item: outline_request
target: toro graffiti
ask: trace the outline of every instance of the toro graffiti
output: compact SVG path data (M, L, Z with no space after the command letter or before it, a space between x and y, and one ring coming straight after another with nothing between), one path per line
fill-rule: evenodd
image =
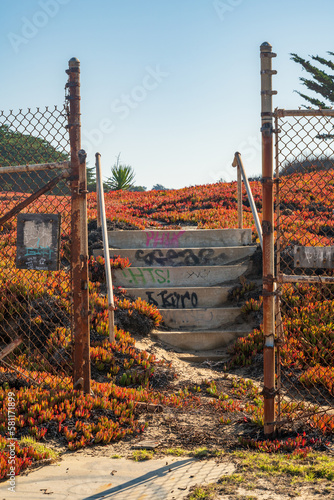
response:
M196 308L198 303L198 298L196 293L190 293L187 291L183 294L175 292L171 292L167 290L164 290L156 294L156 291L146 291L147 298L147 302L152 305L163 308L190 308L188 307Z

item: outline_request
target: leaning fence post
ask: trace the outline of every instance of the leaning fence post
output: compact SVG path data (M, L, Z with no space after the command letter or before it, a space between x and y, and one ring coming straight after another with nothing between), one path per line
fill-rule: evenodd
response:
M73 57L69 62L69 67L67 71L69 78L67 85L69 92L67 98L69 102L69 117L68 122L71 152L71 264L73 299L73 333L74 339L73 360L74 364L73 371L73 383L75 389L83 389L85 393L90 393L90 343L89 318L88 271L88 246L87 223L87 204L86 153L81 148L80 98L80 61Z
M232 165L233 167L237 167L237 202L238 222L238 227L239 229L243 229L243 215L242 194L242 178L240 168L235 155Z
M96 192L97 210L97 228L101 228L102 226L101 216L100 203L100 196L97 178L98 174L97 169L98 171L97 162L96 164ZM103 187L103 184L102 185Z
M261 64L261 117L262 125L261 129L262 135L262 176L263 186L262 190L263 206L262 232L263 236L263 320L264 342L264 387L263 391L264 399L264 435L271 438L276 431L275 416L275 340L274 295L275 290L274 277L274 221L273 198L273 128L272 95L278 92L272 90L272 75L277 73L272 68L272 58L277 56L272 51L271 45L266 42L260 46Z
M104 193L101 170L100 159L101 156L100 153L96 153L96 164L97 194L99 195L98 200L99 203L102 232L103 243L105 263L105 269L107 289L108 301L108 318L109 322L108 326L109 330L109 341L111 342L115 341L114 309L115 311L112 283L111 269L110 264L109 247L106 218L104 198Z

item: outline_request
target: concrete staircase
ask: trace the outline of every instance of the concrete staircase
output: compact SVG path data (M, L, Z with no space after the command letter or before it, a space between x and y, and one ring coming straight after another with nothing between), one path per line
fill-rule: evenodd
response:
M113 286L122 286L132 295L142 298L158 307L163 317L166 329L152 333L162 341L178 349L189 351L207 351L219 349L234 341L241 336L247 335L251 330L251 325L245 324L241 316L241 309L227 301L229 290L238 284L251 270L250 256L255 252L256 246L251 244L251 229L231 229L211 230L187 228L180 230L149 230L113 231L108 233L110 256L118 255L129 258L132 267L113 271ZM102 252L95 250L95 256Z

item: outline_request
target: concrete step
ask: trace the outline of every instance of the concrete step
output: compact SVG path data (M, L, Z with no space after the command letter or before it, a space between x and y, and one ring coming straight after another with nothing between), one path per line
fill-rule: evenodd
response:
M257 246L236 246L232 247L195 248L188 249L182 248L154 249L109 249L110 256L119 255L124 258L128 258L130 262L133 266L140 267L149 266L153 267L160 266L184 266L207 265L225 265L243 259L247 258L255 252ZM103 255L103 249L97 249L93 251L94 256Z
M148 230L125 230L109 231L108 236L109 246L114 249L122 248L135 249L142 248L146 249L153 248L169 248L173 249L178 248L202 248L239 246L251 244L251 238L252 234L251 229L222 229L166 230Z
M233 287L227 286L220 287L216 286L210 287L184 287L154 288L149 289L145 288L127 288L127 292L131 295L141 298L151 304L156 306L161 309L176 309L212 307L221 307L227 300L229 290Z
M235 322L241 313L241 308L235 307L230 307L228 308L212 308L190 309L161 309L160 312L163 318L164 324L169 327L182 330L194 330L192 331L219 329L227 325Z
M112 271L113 277L113 284L116 286L121 286L125 288L141 288L145 287L150 288L159 288L163 285L167 287L206 286L216 285L235 280L245 273L249 269L249 264L238 264L226 266L187 266L179 267L149 268L131 267L122 270L118 269Z
M234 330L189 331L178 331L168 332L154 331L150 334L161 341L178 349L181 349L187 351L192 350L201 351L205 351L222 348L236 341L239 337L246 336L250 333L250 329L246 330L232 329Z
M191 353L186 353L178 355L178 358L183 361L200 364L207 361L212 362L212 366L214 366L214 363L219 363L220 365L225 362L226 364L230 360L230 356L226 353L222 354L214 354L215 351L198 351L201 353L197 355L197 352Z

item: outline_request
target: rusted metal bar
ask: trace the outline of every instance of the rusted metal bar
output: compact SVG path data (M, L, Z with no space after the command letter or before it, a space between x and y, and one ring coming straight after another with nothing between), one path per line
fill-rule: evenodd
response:
M281 273L277 275L277 281L279 284L288 283L325 283L327 284L334 283L334 276L323 276L319 275L315 276L299 275L286 275Z
M263 219L262 224L263 232L263 319L264 341L264 387L263 391L265 395L264 402L264 435L270 438L274 435L276 428L274 423L275 419L275 336L274 305L274 241L273 182L273 155L272 94L272 59L275 55L270 44L266 42L260 46L261 56L261 111L262 125L261 129L262 135L262 170L263 186L262 190L263 206Z
M109 341L111 342L115 341L114 312L114 302L111 271L110 265L109 244L108 239L106 218L104 198L104 194L102 178L101 172L100 157L101 157L100 153L96 153L96 169L97 191L99 195L99 201L102 229L103 247L104 251L105 265L106 280L108 297L108 305L109 327Z
M47 170L62 169L68 170L70 167L70 163L66 161L63 162L39 164L10 166L6 167L0 167L0 175L4 174L19 173L25 172L29 173L30 172Z
M306 116L334 116L334 109L317 109L315 110L313 109L295 110L276 109L275 108L274 115L278 117L299 116L301 117Z
M2 225L8 220L20 212L29 205L42 195L51 190L63 179L67 178L70 174L65 172L50 181L44 186L21 202L8 212L4 216L0 218L0 225Z
M23 342L23 338L19 337L13 341L3 349L0 353L0 360L1 360L11 353L11 352Z
M259 237L261 248L263 247L263 242L262 231L258 214L252 193L246 173L241 159L241 155L238 151L235 154L235 160L232 165L235 166L234 162L237 164L238 170L243 181L244 182L248 198L252 212L257 232ZM239 198L238 203L239 205ZM242 200L241 203L242 206ZM239 212L239 206L238 209Z
M88 247L87 224L87 203L86 154L81 148L80 98L80 61L73 57L69 62L69 68L67 72L69 76L69 81L67 85L69 89L69 120L68 124L71 150L71 224L71 260L73 299L73 325L74 345L73 362L74 360L73 381L76 388L82 390L86 393L90 393L90 381L91 377L90 366L90 343L89 320L88 273Z
M18 374L27 380L33 385L36 387L40 387L40 383L37 382L27 375L19 370L19 369L12 364L8 364L6 361L2 360L1 363L6 366L9 370L14 372ZM4 375L6 376L6 372Z

